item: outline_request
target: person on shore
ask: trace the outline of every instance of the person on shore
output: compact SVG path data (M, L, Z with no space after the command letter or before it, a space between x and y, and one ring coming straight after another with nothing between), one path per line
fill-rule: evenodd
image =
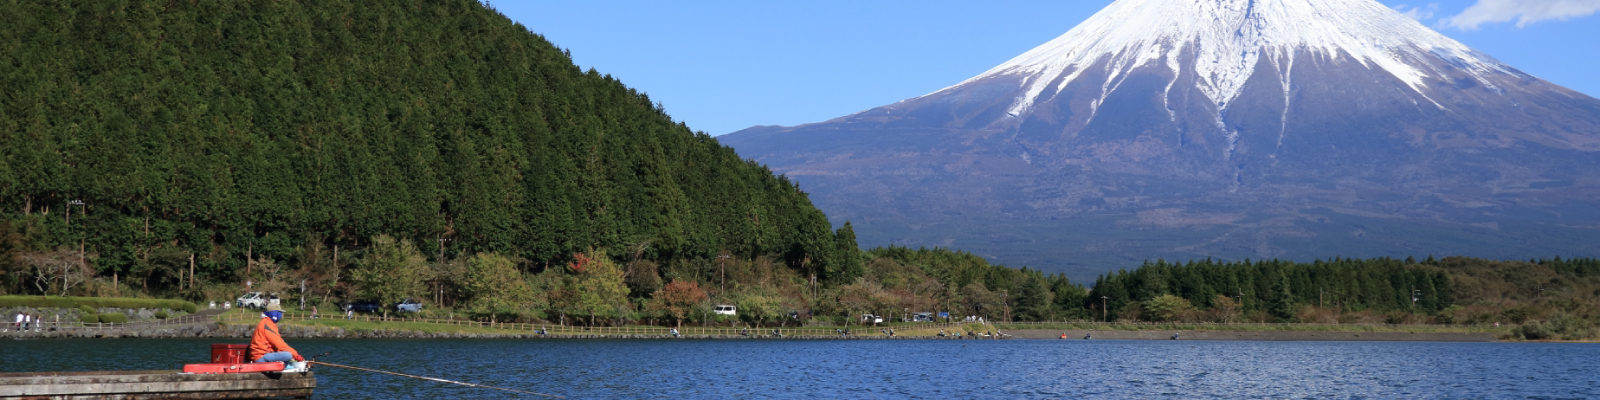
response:
M313 305L312 310L310 317L312 319L317 319L319 315L319 311L317 307L318 306Z
M345 307L346 311L346 319L348 320L353 319L353 308L352 306L347 304Z
M19 332L22 328L22 325L25 317L23 313L18 312L14 319L13 330L18 330Z
M253 333L249 347L249 357L256 362L275 362L304 361L301 355L283 341L277 322L282 319L283 312L279 304L269 303Z
M675 338L679 337L681 335L680 334L677 328L672 328L670 332L671 335Z

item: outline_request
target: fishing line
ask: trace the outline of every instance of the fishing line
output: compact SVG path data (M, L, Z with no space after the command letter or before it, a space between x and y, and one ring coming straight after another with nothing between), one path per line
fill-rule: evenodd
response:
M322 362L316 362L314 361L315 365L319 365L334 366L334 368L347 368L347 370L368 371L368 373L395 374L393 376L404 376L408 378L424 379L424 381L446 382L446 384L459 384L459 386L480 387L484 389L505 390L508 392L516 392L519 394L542 395L543 397L567 398L556 395L539 394L539 392L528 392L528 390L507 389L504 387L482 386L482 384L469 384L469 382L450 381L450 379L427 378L427 376L418 376L418 374L412 374L394 373L394 371L371 370L371 368L360 368L360 366L338 365L338 363Z

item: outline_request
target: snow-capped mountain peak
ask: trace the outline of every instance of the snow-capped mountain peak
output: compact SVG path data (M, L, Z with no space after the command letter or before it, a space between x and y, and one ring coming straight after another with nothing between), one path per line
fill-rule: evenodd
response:
M1222 110L1236 97L1263 57L1279 71L1286 89L1298 55L1311 55L1323 62L1347 57L1366 67L1384 70L1420 94L1430 78L1444 74L1428 59L1442 59L1449 65L1468 72L1485 85L1494 85L1481 77L1492 70L1511 74L1512 69L1373 0L1118 0L1067 33L947 90L995 76L1014 75L1022 77L1024 90L1007 112L1014 116L1024 114L1041 96L1058 93L1090 69L1103 68L1108 80L1101 85L1107 95L1134 69L1153 64L1172 69L1174 82L1185 68L1194 68L1197 88Z

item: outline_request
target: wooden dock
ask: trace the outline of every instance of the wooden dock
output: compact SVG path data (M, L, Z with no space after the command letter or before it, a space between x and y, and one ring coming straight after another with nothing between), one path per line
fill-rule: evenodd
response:
M311 372L212 374L185 374L173 371L116 371L0 373L0 399L244 399L267 398L310 398L317 381Z

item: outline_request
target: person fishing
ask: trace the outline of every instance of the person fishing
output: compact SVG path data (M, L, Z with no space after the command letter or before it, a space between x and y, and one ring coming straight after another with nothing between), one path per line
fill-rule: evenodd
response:
M274 362L305 361L301 355L283 341L277 323L283 316L282 308L278 304L269 303L266 307L262 318L253 333L249 348L249 357L256 362Z

